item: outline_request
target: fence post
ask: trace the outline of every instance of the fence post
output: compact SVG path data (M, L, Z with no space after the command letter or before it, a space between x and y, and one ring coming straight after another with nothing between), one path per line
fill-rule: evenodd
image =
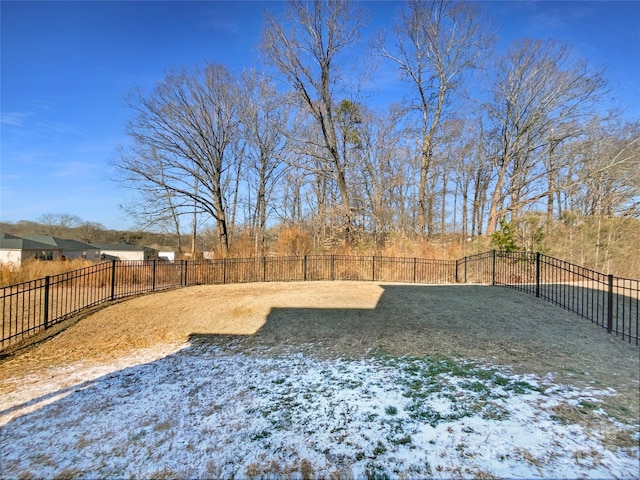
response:
M115 259L110 262L112 262L111 269L111 288L110 297L111 301L115 301L115 287L116 279L115 281L116 275L115 276L116 270L116 261Z
M495 286L496 262L496 249L492 250L492 286Z
M184 260L184 282L183 284L185 287L188 286L188 260Z
M305 282L307 279L307 255L304 255L303 258L303 278Z
M459 260L456 260L455 267L455 283L459 283L458 272L458 268Z
M157 260L155 259L153 260L152 273L152 291L155 291L156 281L156 274Z
M263 271L263 282L266 282L266 267L267 261L265 256L262 257Z
M614 278L613 274L608 274L608 292L607 323L607 332L612 334L613 322L613 278Z
M335 255L332 254L331 257L331 262L330 266L331 272L331 281L334 281L335 279L334 265L335 263Z
M464 282L466 285L467 281L467 256L465 256L464 259Z
M415 256L413 259L413 282L415 285L417 278L417 259Z
M226 284L227 274L227 257L223 258L223 284Z
M50 276L45 276L44 293L44 306L43 310L44 324L45 329L49 327L49 294L50 280Z
M372 281L374 281L376 280L375 271L375 260L376 258L374 254L372 257Z
M536 297L539 298L540 294L540 269L541 261L540 263L541 256L540 252L536 252Z

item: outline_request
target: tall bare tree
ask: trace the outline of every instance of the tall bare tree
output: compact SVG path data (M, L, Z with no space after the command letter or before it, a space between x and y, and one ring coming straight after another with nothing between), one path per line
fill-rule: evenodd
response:
M243 86L246 92L246 104L243 114L243 123L247 147L248 186L255 196L254 202L251 208L252 227L255 233L256 244L264 254L266 247L265 234L268 216L268 207L279 182L286 173L286 166L284 161L286 142L285 130L289 119L288 102L276 91L275 86L264 77L260 76L254 71L244 73L243 80Z
M640 218L640 122L623 124L613 121L604 121L596 117L587 125L585 134L577 143L573 151L578 160L577 181L575 205L579 206L578 212L583 216L593 216L610 217L615 216Z
M402 131L399 111L393 109L387 116L377 115L361 106L362 114L362 124L359 130L359 141L362 151L361 165L354 173L354 182L357 187L356 191L364 208L361 215L369 220L365 223L366 231L371 233L377 245L382 245L390 233L408 228L409 224L405 193L407 188L411 188L413 183L412 176L404 160L408 154L402 144Z
M141 230L146 230L166 232L175 235L177 247L180 251L182 247L181 236L181 225L180 221L181 213L174 199L174 194L166 187L163 195L159 195L158 185L142 184L137 182L133 185L138 193L138 200L120 205L120 208L124 210L130 218L134 220L137 227ZM162 184L164 184L164 178L163 163L155 161L154 164L161 169L158 173ZM154 155L153 150L148 153Z
M401 18L394 30L394 46L387 46L382 38L379 43L379 50L383 56L395 62L406 79L415 88L410 108L419 116L420 148L420 168L418 194L418 232L430 234L433 230L433 197L428 191L433 160L433 142L442 119L452 99L452 94L459 86L466 72L478 66L478 62L492 42L492 38L481 28L482 20L477 9L470 3L443 1L410 0L401 13Z
M554 172L557 166L549 162L549 153L553 154L559 143L580 132L574 127L571 135L565 125L573 123L577 124L593 113L605 85L600 72L589 70L584 61L576 58L569 47L552 40L544 41L523 40L512 44L498 62L493 81L492 98L486 105L489 116L495 127L493 138L495 148L492 155L496 176L490 203L486 232L490 234L495 230L498 220L508 212L517 215L526 205L545 197L551 201L549 188L536 188L537 184ZM562 137L554 135L553 129L564 132ZM550 188L559 189L564 187L553 182Z
M319 159L327 165L326 171L330 172L336 183L340 194L341 210L344 217L344 227L346 242L351 243L353 216L349 187L345 170L345 162L338 145L335 109L337 103L335 97L340 77L338 71L340 54L354 47L359 37L362 15L355 10L352 2L338 0L309 2L297 0L289 3L287 21L282 21L271 15L267 15L265 29L261 47L266 60L275 66L294 92L299 105L311 115L317 125L320 137L317 143L324 153Z
M148 95L138 89L132 96L129 103L136 116L127 125L127 132L132 141L130 148L124 150L116 165L125 180L135 187L141 188L162 198L170 195L173 207L183 214L202 214L209 215L216 220L218 237L221 247L227 252L229 245L228 219L223 191L229 166L233 163L230 147L238 140L240 133L240 111L242 107L242 99L235 79L222 65L206 64L203 68L187 69L170 73Z

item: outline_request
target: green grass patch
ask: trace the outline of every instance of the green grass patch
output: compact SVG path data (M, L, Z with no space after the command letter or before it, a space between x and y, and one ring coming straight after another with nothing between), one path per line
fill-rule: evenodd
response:
M379 439L372 453L373 453L374 458L375 457L385 454L387 452L387 448Z
M393 438L389 440L392 444L396 446L405 445L410 445L412 442L412 437L409 435L405 435L397 438Z
M265 439L271 436L271 432L270 432L266 430L262 430L262 431L254 433L250 438L251 441L256 441L260 440Z
M482 394L486 394L486 395L490 394L490 389L487 384L479 381L472 381L468 382L461 383L461 388L475 393Z
M542 388L525 381L521 380L511 381L504 387L506 391L511 391L517 394L525 394L533 392L540 393L544 393Z
M394 369L399 373L394 382L402 387L402 396L410 401L405 407L411 418L435 426L442 422L448 422L471 416L478 415L485 419L502 420L509 417L509 412L494 401L506 398L510 395L520 395L534 392L541 393L545 389L527 381L502 374L496 369L480 366L472 362L462 362L447 357L413 356L394 357L379 349L375 354L375 359L384 366ZM450 404L449 408L435 410L430 406L428 400L434 398L446 399ZM394 411L386 407L385 412L391 416L397 413L389 413Z

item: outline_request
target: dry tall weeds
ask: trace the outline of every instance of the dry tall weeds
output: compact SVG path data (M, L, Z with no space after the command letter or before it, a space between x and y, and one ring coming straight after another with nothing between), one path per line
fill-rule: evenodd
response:
M90 261L82 259L77 259L73 260L48 261L34 260L30 260L20 265L8 264L0 264L0 286L14 285L20 283L63 273L94 265L94 263Z

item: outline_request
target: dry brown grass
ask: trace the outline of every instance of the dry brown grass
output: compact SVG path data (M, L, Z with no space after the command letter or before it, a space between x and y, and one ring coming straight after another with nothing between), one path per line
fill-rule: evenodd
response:
M190 284L228 284L267 281L336 280L383 280L393 282L421 282L446 283L455 281L453 262L447 262L406 258L333 256L329 255L316 255L307 257L279 257L231 258L223 260L192 262L188 264L160 262L119 262L115 264L103 263L53 276L49 288L48 321L54 324L84 309L106 301L178 286L187 277ZM44 314L45 284L42 278L34 281L5 287L0 302L0 309L3 315L3 348L16 344L44 328Z
M78 259L74 260L45 261L37 260L30 260L20 265L4 264L0 265L0 286L7 286L55 275L87 267L96 264L88 260Z
M290 228L283 228L279 233L275 248L276 253L281 256L302 255L313 253L313 240L310 235L300 229L295 227Z
M373 238L357 238L352 245L347 245L344 240L338 239L324 243L314 244L314 239L310 233L301 228L293 226L281 228L278 232L276 240L268 242L268 252L257 252L257 244L254 238L245 232L233 241L228 252L216 251L214 257L219 258L227 257L232 258L251 258L264 254L268 256L295 256L319 254L337 255L378 256L420 258L452 260L491 249L490 238L479 237L467 242L458 235L450 235L439 237L424 238L395 234L390 235L383 244L376 244Z
M239 349L258 355L279 355L298 351L328 358L368 356L380 352L396 355L438 356L453 357L511 366L517 373L553 374L558 381L598 388L614 388L617 392L601 407L622 419L637 421L639 414L639 386L640 364L636 346L624 343L583 319L533 297L506 289L474 285L462 286L440 286L347 282L308 282L304 283L267 283L192 287L134 298L91 314L55 337L5 359L0 365L0 394L15 390L21 376L47 374L50 369L80 363L87 365L111 365L150 349L160 352L186 345ZM574 411L563 411L562 416L591 417Z

